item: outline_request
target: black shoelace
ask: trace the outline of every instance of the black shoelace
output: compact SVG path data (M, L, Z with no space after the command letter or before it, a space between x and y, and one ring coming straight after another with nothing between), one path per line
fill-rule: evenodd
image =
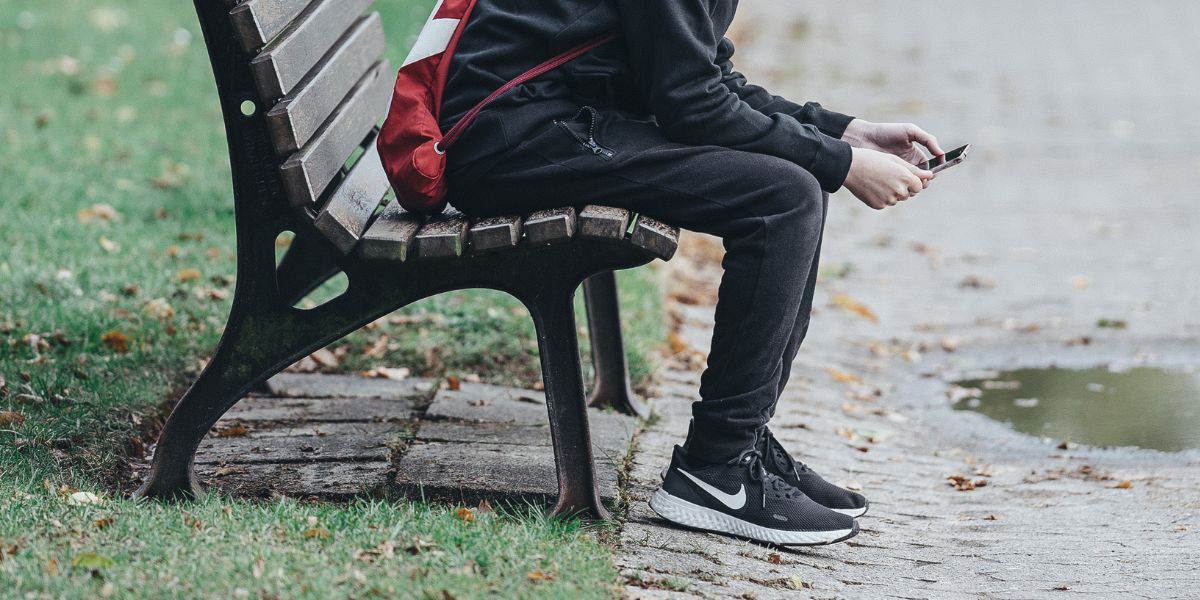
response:
M811 470L808 466L801 462L794 459L790 455L776 439L768 428L764 427L761 433L765 441L765 451L770 454L777 468L782 472L793 471L799 478L799 473Z
M765 470L763 455L757 449L753 447L743 452L727 464L731 465L740 464L748 470L752 482L760 484L761 505L764 509L768 494L775 498L780 499L796 500L803 496L801 492L779 477Z

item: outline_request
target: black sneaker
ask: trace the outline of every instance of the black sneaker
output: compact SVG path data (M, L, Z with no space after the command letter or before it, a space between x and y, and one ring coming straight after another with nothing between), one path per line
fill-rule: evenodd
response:
M832 510L853 517L860 517L867 513L870 504L863 495L847 490L828 482L803 463L792 458L766 426L760 429L755 447L758 452L762 454L767 471L778 476L819 504Z
M851 517L825 508L765 469L761 454L754 448L747 449L737 458L728 462L702 466L689 466L684 450L677 445L662 485L652 496L649 503L652 509L666 520L688 527L716 532L782 546L827 544L845 540L859 533L857 522Z

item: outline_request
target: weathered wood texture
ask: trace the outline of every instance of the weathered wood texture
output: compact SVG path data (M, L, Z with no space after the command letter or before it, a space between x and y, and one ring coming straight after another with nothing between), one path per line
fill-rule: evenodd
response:
M366 72L382 57L385 47L385 38L380 16L375 13L359 21L318 65L302 84L281 100L266 114L276 152L285 155L300 149L308 142Z
M330 119L304 148L293 155L280 168L286 191L293 206L308 206L319 198L357 148L361 146L374 127L382 120L391 96L393 80L389 63L384 61L366 73Z
M370 4L372 0L316 0L299 18L295 20L251 62L251 68L260 94L265 100L273 101L288 94L326 54L333 44L355 23Z

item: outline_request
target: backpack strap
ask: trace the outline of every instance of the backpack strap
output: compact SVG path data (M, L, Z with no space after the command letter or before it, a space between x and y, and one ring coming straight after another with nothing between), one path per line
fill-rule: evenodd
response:
M456 142L486 106L505 93L533 79L537 78L578 58L590 51L615 39L621 35L616 31L610 31L550 59L518 76L495 91L471 109L448 131L440 142L435 146L435 150L443 154Z

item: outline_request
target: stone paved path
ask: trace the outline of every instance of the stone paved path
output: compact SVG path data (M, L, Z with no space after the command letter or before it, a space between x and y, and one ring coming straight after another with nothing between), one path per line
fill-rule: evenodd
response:
M464 382L454 391L429 379L414 378L395 381L354 376L283 373L269 382L270 394L246 398L227 413L197 451L197 474L224 493L246 496L278 495L340 499L366 494L403 494L409 497L473 504L485 499L547 503L556 498L557 486L544 395L540 392ZM618 501L618 473L626 467L636 423L631 417L593 410L590 417L602 498L611 503Z
M630 597L1056 598L1086 594L1105 597L1194 598L1200 589L1200 452L1174 453L1070 447L1022 435L973 413L953 411L947 398L948 380L980 370L1040 365L1200 365L1200 278L1199 229L1200 101L1200 6L1194 3L1094 1L971 3L741 1L738 65L778 93L799 98L816 95L825 105L878 120L913 120L933 131L946 145L977 144L971 163L943 175L928 192L902 208L876 214L843 193L834 198L816 316L772 428L827 478L862 489L874 502L860 535L848 544L791 552L666 527L644 505L673 444L682 439L697 382L694 370L667 371L655 408L663 418L639 437L630 484L631 513L619 558ZM684 306L684 339L697 349L707 348L706 308ZM958 492L945 478L956 474L986 485ZM1098 329L1098 319L1128 320L1125 330ZM869 307L877 323L846 309L853 301Z

